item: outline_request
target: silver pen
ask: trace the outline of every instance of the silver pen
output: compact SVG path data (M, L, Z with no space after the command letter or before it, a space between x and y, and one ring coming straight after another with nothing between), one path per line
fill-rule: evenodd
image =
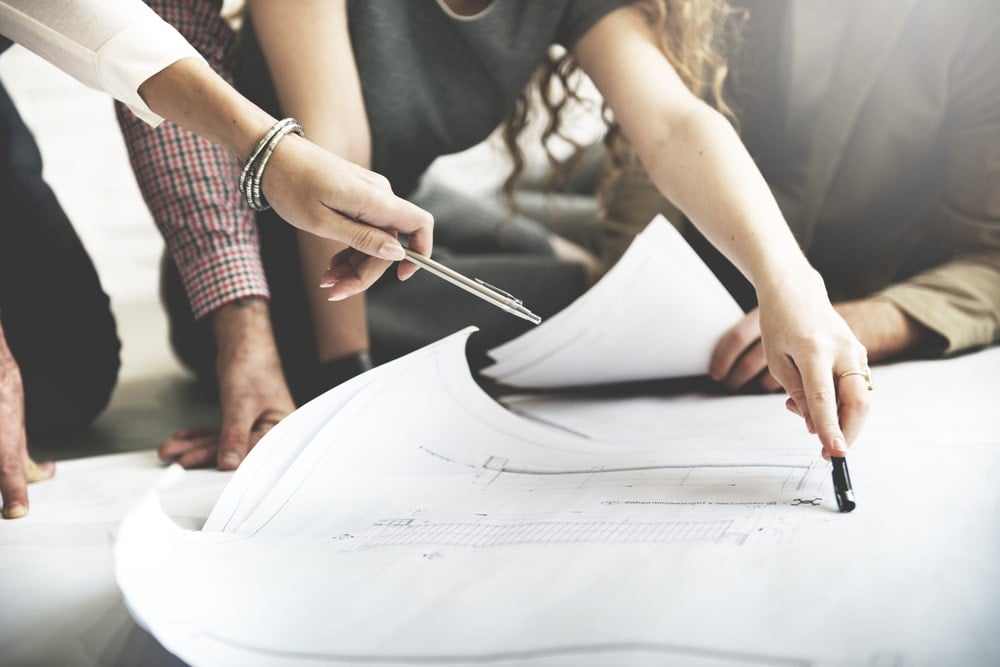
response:
M406 259L411 262L435 275L507 312L538 325L543 319L525 307L520 299L477 278L471 279L429 258L406 248Z

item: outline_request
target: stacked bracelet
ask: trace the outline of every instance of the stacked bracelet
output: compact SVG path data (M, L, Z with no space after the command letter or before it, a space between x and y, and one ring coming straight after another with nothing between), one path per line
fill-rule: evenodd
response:
M240 175L239 188L251 208L257 211L266 211L269 207L261 191L261 183L265 167L280 140L288 134L293 132L304 137L304 130L294 118L286 118L275 123L259 142L246 163Z

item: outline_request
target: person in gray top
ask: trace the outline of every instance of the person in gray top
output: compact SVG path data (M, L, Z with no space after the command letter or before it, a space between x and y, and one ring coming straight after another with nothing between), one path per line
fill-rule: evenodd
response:
M862 427L869 403L866 386L858 372L867 366L866 352L828 302L823 282L801 254L765 184L728 121L698 97L707 63L704 45L696 40L716 0L665 0L630 3L608 0L568 0L541 2L526 0L302 1L292 10L285 3L251 0L238 82L258 103L299 120L312 140L345 158L384 174L397 193L408 194L433 158L479 143L507 116L509 136L516 135L523 119L521 93L553 44L564 46L567 54L555 70L563 76L576 66L589 75L614 113L615 127L631 140L655 182L753 282L760 296L762 329L774 370L789 394L791 403L821 439L824 455L843 455ZM288 355L303 354L312 365L348 359L369 349L368 324L377 338L384 322L367 316L364 299L345 297L357 290L357 276L385 263L366 259L350 271L325 269L342 247L308 235L271 237L272 220L258 219L269 278L289 284L287 311L278 306L279 294L273 281L269 318L246 327L269 332L272 324L311 332L314 346L286 348ZM428 319L481 325L489 338L490 324L473 318L473 310L451 289L432 302L419 294L418 274L399 291L410 304L384 316L409 328ZM514 276L533 286L531 307L544 316L554 312L535 300L556 288L555 278L540 273L537 278L509 258L515 269L501 280L479 269L469 271L514 292L522 291ZM177 437L163 444L160 452L187 465L203 464L214 458L218 441ZM371 292L373 311L380 298L377 289ZM427 317L410 321L411 312ZM559 111L550 97L547 108Z

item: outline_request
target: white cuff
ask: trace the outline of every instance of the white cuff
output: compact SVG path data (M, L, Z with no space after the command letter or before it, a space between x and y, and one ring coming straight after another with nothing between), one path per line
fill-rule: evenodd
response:
M138 88L149 78L183 58L192 57L204 60L179 32L156 15L132 24L106 41L95 53L96 73L104 90L127 105L137 117L154 127L160 124L163 119L152 111L138 93Z

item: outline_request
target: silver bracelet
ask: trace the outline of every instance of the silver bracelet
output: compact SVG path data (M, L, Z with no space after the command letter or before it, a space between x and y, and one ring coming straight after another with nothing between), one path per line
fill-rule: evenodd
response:
M277 145L283 137L292 132L304 137L304 130L294 118L286 118L275 123L259 142L241 172L239 183L239 189L245 198L249 206L256 211L264 211L270 207L261 193L261 183L265 167Z

